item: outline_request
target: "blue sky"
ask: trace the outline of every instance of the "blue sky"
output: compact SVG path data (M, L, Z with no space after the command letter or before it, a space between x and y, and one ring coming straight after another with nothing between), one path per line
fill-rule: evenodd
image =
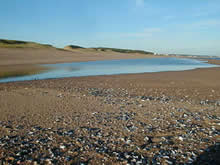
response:
M0 0L0 38L23 40L27 40L52 44L58 47L62 47L69 44L74 44L89 47L98 47L96 46L123 48L139 49L153 51L159 53L177 53L190 54L213 55L220 55L220 0L128 0L39 0Z

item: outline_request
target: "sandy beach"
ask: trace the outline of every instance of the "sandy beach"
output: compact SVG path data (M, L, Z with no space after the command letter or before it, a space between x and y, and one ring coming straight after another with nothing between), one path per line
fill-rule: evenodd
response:
M137 53L135 54L126 54L110 51L105 52L103 51L97 51L90 49L79 49L71 50L57 49L52 47L50 48L0 48L0 78L2 77L22 75L27 75L35 73L42 72L49 69L38 65L41 64L47 64L62 63L75 62L90 61L103 60L124 59L147 58L153 58L151 57L157 58L153 55L149 54L149 55Z
M157 163L164 164L206 164L211 163L217 165L220 161L219 157L220 129L220 68L199 69L184 71L104 76L98 76L71 78L44 80L7 83L0 83L0 163L23 164L124 164L153 164ZM0 67L5 69L18 66L32 66L39 64L100 60L117 59L151 58L156 56L139 54L132 54L128 55L112 52L87 52L78 50L74 52L55 50L9 49L1 48L0 53ZM220 64L220 60L207 60L213 64Z
M220 165L220 27L220 0L168 1L160 0L154 1L145 0L73 1L62 1L58 0L48 1L17 1L1 1L0 10L0 125L0 165Z
M27 65L34 64L51 64L56 63L75 62L88 61L101 60L122 59L146 58L151 58L156 56L150 55L142 54L126 54L110 51L105 52L103 51L98 51L86 49L86 50L81 49L71 50L73 51L55 49L55 48L40 49L34 48L0 48L0 55L1 53L0 62L0 66L17 65L23 64L21 65L29 64Z

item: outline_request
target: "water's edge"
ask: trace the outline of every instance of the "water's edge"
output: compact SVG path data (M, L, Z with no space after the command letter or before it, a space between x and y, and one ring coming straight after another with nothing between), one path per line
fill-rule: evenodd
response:
M130 74L145 73L163 72L172 71L182 71L203 68L219 67L220 66L207 63L207 61L194 59L182 58L156 58L152 59L138 59L116 60L94 61L84 62L64 63L58 64L54 64L40 65L44 67L50 68L49 70L42 73L24 76L12 77L0 79L0 83L3 82L24 81L31 80L54 79L56 78L79 77L87 76L110 75Z

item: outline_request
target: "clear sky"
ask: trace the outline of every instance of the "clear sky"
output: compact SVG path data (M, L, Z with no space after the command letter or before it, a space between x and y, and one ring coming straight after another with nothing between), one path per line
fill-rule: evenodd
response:
M96 46L123 48L139 49L153 51L159 53L177 53L190 54L213 55L220 55L220 0L0 0L0 38L23 40L27 40L44 43L52 44L58 47L62 47L69 44L74 44L89 47L98 47Z

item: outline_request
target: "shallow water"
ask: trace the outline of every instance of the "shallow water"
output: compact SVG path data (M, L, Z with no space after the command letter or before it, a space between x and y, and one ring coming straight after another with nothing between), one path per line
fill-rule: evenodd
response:
M54 64L42 65L44 66L53 68L46 72L38 74L25 76L5 78L0 80L0 82L24 81L28 80L47 79L55 78L74 77L86 76L105 75L123 74L136 73L154 72L173 71L192 70L190 69L203 68L216 67L217 65L208 64L203 61L193 59L173 58L153 58L151 59L138 59L116 60L94 61L85 62Z

